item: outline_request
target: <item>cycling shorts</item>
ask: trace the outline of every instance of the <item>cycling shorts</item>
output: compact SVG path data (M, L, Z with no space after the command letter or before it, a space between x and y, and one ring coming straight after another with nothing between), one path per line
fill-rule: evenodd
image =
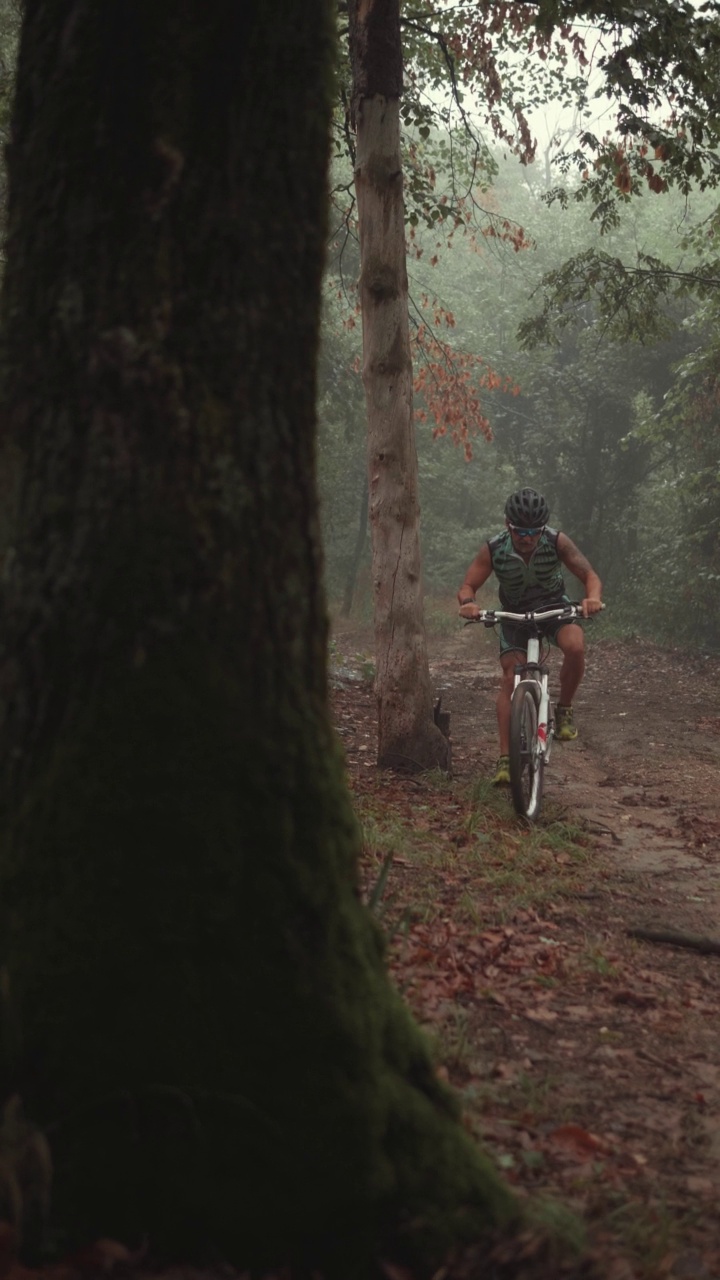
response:
M518 651L525 652L527 647L527 627L522 624L502 621L499 628L500 650L501 655L511 651ZM537 624L540 637L548 639L551 643L557 645L557 634L562 627L570 625L582 626L582 620L555 618Z

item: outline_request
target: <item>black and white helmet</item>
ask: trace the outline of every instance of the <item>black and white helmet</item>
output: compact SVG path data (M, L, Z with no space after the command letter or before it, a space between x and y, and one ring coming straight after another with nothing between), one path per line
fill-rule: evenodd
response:
M549 517L549 509L546 499L534 489L526 487L510 495L505 506L505 516L510 523L521 528L533 528L545 525Z

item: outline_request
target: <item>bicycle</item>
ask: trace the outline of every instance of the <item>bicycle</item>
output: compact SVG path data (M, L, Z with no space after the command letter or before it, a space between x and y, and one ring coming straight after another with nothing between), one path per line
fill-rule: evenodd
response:
M581 605L574 601L561 606L522 613L499 610L481 610L479 617L467 621L491 627L504 620L522 624L528 627L526 660L515 667L515 680L511 699L509 752L511 791L514 807L518 814L533 822L539 817L541 809L545 766L549 763L554 733L554 721L548 687L549 673L541 655L541 640L538 623L551 619L563 618L569 621L583 617Z

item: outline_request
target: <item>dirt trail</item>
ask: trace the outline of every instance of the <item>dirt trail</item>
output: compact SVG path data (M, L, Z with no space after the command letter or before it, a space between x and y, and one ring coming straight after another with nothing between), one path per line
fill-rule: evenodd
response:
M437 984L468 949L468 989L435 1012L449 1043L459 1024L469 1062L449 1066L451 1083L482 1098L477 1129L517 1188L555 1194L608 1234L608 1277L720 1279L720 995L720 955L631 939L630 928L666 929L720 941L720 659L660 648L644 641L604 641L599 630L589 636L587 672L575 704L579 738L572 744L555 744L546 780L547 813L582 819L594 843L584 892L554 902L547 913L514 919L496 958L482 958L500 935L459 927L450 951L437 950L415 982L411 1002L421 1020L428 1018L423 979ZM462 784L492 774L498 750L494 706L498 679L497 640L485 627L467 627L429 644L433 684L451 718L454 775L460 786L447 810L446 838L457 843L456 863L467 872L456 896L472 887L472 861L463 861ZM421 780L386 782L374 769L376 708L368 680L342 682L335 707L352 784L390 807L411 792L411 811L423 797ZM337 650L366 675L373 645L367 636L339 633ZM454 890L437 871L430 886L441 925L449 918ZM402 986L403 964L419 963L398 953L392 964ZM557 688L557 653L551 654L551 690ZM408 863L407 876L414 887L423 872ZM422 938L414 956L434 954ZM401 866L393 874L403 897Z
M608 850L621 875L643 881L637 904L638 924L661 925L720 936L720 660L657 647L642 641L589 643L587 673L575 704L580 737L572 744L555 744L546 777L546 794L586 820L601 846ZM490 772L497 753L494 704L497 681L497 642L484 628L466 628L450 639L432 644L431 669L445 709L451 711L454 770L460 777L475 771ZM551 686L556 685L558 654L551 653Z

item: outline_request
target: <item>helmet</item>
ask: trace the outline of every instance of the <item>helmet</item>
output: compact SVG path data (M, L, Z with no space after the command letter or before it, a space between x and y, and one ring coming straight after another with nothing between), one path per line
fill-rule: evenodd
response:
M531 528L546 524L549 517L549 509L546 499L534 489L526 487L510 495L505 506L505 516L509 522L522 528Z

